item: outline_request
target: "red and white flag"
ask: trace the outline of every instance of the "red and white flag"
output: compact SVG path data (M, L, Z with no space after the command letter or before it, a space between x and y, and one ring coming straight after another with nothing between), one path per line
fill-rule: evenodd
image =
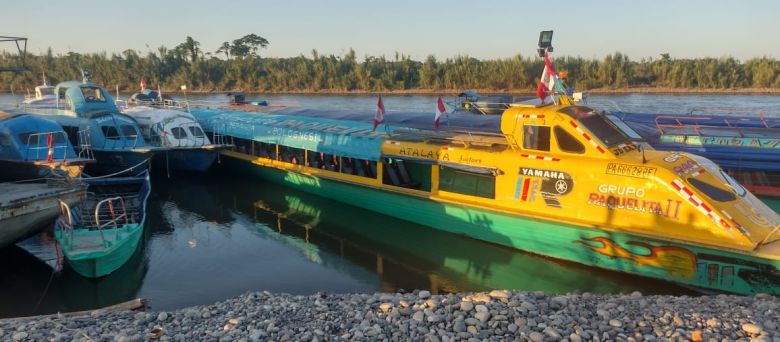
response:
M546 50L544 55L545 65L542 76L538 85L537 91L537 95L542 101L549 96L555 85L555 80L557 75L552 65Z
M140 80L140 85L141 91L144 91L146 89L147 85L144 78L142 76Z
M381 95L379 95L377 105L377 110L373 121L374 125L374 129L375 131L377 127L380 123L384 123L384 121L385 109L382 100Z
M441 96L439 96L437 101L436 108L436 112L434 122L435 129L440 127L440 117L444 114L446 114L446 108L442 100Z

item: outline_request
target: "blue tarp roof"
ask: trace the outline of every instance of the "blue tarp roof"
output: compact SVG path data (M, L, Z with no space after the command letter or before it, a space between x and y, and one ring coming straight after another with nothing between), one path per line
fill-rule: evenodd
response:
M360 122L290 115L267 114L215 109L194 109L190 112L200 123L206 131L214 132L240 138L320 152L342 156L370 160L379 160L381 153L381 145L387 134L380 128L373 132L372 125Z

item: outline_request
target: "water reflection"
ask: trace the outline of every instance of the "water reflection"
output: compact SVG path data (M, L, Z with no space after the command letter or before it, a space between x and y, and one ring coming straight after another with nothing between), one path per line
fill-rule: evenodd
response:
M202 176L184 176L174 179L157 178L154 182L143 243L133 259L115 273L100 279L84 279L67 268L53 275L50 267L18 248L0 251L4 261L0 266L0 314L5 317L87 309L105 306L139 297L149 300L153 308L164 310L219 301L248 291L265 290L290 293L395 291L399 289L429 289L433 292L473 291L500 288L557 292L583 291L600 292L690 293L676 285L545 258L439 231L251 178L239 177L226 170ZM46 259L52 259L54 246L48 235L41 235L23 243L27 248Z

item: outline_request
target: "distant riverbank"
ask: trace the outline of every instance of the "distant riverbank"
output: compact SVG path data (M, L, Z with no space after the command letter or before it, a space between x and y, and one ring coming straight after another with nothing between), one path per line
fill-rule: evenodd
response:
M743 88L721 89L698 89L676 88L637 87L633 88L613 89L604 88L587 90L583 91L595 95L621 95L638 94L661 95L766 95L771 96L780 95L780 89L770 88ZM233 90L232 91L242 91L248 94L303 95L319 95L360 96L385 94L392 95L432 95L455 96L459 94L464 90L448 89L417 89L374 91L354 90L348 91L342 90L324 89L322 90L298 90L276 91L255 91ZM502 94L518 96L536 96L535 90L510 90L488 89L472 89L481 94ZM186 94L221 94L231 92L230 90L212 90L187 90ZM163 88L161 92L183 96L184 92L179 89L167 89ZM0 92L0 94L10 94L21 95L27 92ZM132 91L121 90L122 93L129 93Z

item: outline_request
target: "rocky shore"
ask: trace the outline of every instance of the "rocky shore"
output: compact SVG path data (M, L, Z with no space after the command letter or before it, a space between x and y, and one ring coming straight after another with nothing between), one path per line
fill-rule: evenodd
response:
M470 293L431 295L427 290L408 293L346 294L320 294L301 296L263 292L248 293L213 305L197 306L174 311L148 312L95 312L87 316L71 317L61 316L0 320L0 341L138 341L149 340L172 341L324 341L403 340L452 341L457 340L480 341L485 340L552 341L730 341L735 340L780 342L780 298L767 295L749 297L725 295L696 297L644 296L637 292L627 295L597 295L588 293L560 295L550 295L539 292L494 291L487 293Z

